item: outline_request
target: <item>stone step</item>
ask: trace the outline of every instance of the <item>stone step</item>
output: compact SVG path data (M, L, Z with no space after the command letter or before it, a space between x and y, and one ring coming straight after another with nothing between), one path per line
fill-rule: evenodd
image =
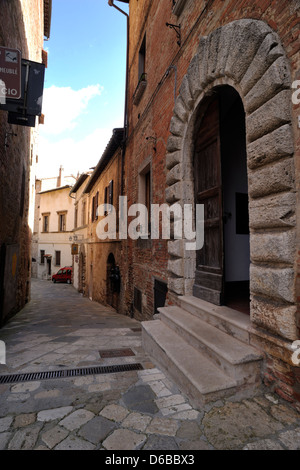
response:
M142 341L143 347L152 359L162 370L174 380L180 390L188 396L194 406L197 406L233 395L237 391L238 382L227 375L210 361L207 357L190 345L180 336L173 330L160 320L154 320L152 321L142 322Z
M161 321L172 329L190 345L201 352L217 366L221 368L227 375L237 380L239 384L246 383L257 383L260 378L260 364L261 356L255 348L238 340L192 314L176 306L159 308L161 316Z
M242 313L225 306L217 306L215 305L193 296L179 296L178 298L180 306L185 310L228 334L247 344L250 344L250 329L251 325L250 318L247 314Z

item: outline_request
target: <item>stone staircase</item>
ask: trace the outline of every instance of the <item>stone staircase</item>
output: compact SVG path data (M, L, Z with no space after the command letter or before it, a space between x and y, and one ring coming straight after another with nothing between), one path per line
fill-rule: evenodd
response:
M249 331L250 321L248 316L224 306L219 307L192 296L183 296L178 299L180 305L159 308L160 318L152 321L142 322L142 335L143 347L155 363L167 374L172 378L182 392L186 394L194 405L203 404L236 394L240 398L252 396L257 391L261 382L260 371L262 356L250 343Z

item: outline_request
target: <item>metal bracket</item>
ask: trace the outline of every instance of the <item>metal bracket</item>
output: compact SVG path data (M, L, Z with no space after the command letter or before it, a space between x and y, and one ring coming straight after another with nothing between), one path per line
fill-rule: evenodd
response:
M146 140L152 140L154 145L153 148L153 149L156 153L156 148L157 138L152 136L148 136L147 138L146 136Z
M166 23L166 26L172 28L170 29L174 29L176 33L177 37L178 41L177 39L177 43L180 47L181 45L181 27L180 23L179 25L169 24L171 23Z
M8 136L17 136L17 134L13 132L6 132L5 135L5 148L8 148L9 147L8 142Z

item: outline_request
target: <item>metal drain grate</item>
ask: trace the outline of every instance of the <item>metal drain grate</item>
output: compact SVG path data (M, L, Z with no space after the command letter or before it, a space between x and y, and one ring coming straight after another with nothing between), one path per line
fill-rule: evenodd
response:
M0 378L0 384L5 384L31 381L53 379L59 378L74 377L82 376L114 373L138 370L143 370L143 366L139 363L129 364L89 367L85 368L58 370L59 371L36 372L19 374L1 375Z
M135 355L133 351L129 348L125 349L121 349L103 350L99 351L100 357L103 358L109 358L122 357L133 356Z

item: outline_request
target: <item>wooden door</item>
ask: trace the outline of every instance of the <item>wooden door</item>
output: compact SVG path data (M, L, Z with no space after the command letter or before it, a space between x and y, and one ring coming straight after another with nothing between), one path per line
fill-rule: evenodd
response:
M219 116L219 99L216 97L210 102L202 119L198 133L196 136L194 161L195 167L195 199L197 204L204 204L204 215L205 219L204 230L204 245L202 249L197 251L195 281L193 292L195 296L219 305L223 302L223 225L221 163L220 139Z

